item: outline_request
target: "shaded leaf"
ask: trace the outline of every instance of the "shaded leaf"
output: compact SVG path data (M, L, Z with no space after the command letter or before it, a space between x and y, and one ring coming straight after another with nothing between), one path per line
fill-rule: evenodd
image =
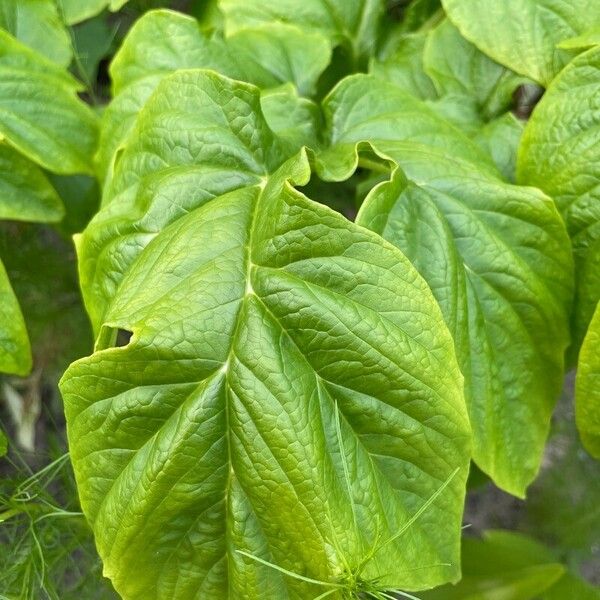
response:
M434 29L428 35L423 57L424 69L435 85L439 96L453 95L464 96L473 100L484 121L488 121L510 108L514 91L525 79L493 61L460 35L458 29L446 18Z
M44 168L57 173L92 172L91 159L96 143L96 117L90 108L77 98L76 93L81 87L69 74L19 42L7 33L0 30L0 77L2 84L0 91L0 132L8 142L29 158Z
M468 538L464 538L462 547L463 565L463 579L455 586L447 586L422 595L425 600L532 600L536 598L546 598L545 592L557 581L564 577L565 569L543 545L521 534L505 531L487 531L482 540Z
M55 0L4 0L0 5L0 27L6 30L22 43L34 49L42 55L63 67L67 67L71 61L72 55L71 38L61 19Z
M8 442L7 438L5 434L1 429L0 432L0 457L2 457L6 455L8 451Z
M580 351L576 383L576 421L584 446L596 458L600 458L600 303L592 320Z
M0 261L0 321L1 325L0 330L0 372L24 376L29 372L32 366L31 351L25 323L17 300L8 279L4 265Z
M0 143L0 219L26 221L49 222L56 222L61 220L64 214L64 208L61 201L56 192L42 171L37 166L6 144Z
M421 99L437 99L437 93L433 83L425 71L423 64L423 55L428 33L415 33L408 35L404 35L393 44L393 49L388 49L387 53L371 61L369 69L370 73L380 78L394 83L403 90L412 94Z

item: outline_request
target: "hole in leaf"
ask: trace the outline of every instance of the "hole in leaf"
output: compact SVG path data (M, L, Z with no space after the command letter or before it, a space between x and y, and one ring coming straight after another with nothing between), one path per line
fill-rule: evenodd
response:
M128 345L130 341L133 334L132 332L124 329L118 329L117 331L115 347L123 347Z
M102 350L119 347L124 347L128 345L132 338L133 332L129 330L107 325L103 325L102 327L96 343L96 350Z

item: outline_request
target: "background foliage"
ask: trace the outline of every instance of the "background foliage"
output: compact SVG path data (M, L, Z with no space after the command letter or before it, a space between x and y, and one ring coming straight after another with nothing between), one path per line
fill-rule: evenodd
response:
M133 124L152 93L176 69L205 67L258 86L262 112L276 135L280 156L289 155L303 143L317 149L312 176L302 183L302 192L382 235L406 254L430 286L454 339L475 431L474 462L469 481L463 545L463 581L418 595L424 598L599 598L600 526L598 463L582 448L574 425L573 388L578 389L577 421L588 452L598 456L598 255L599 202L595 183L597 102L600 92L597 29L600 17L587 0L560 4L562 12L549 0L511 0L504 3L424 0L352 3L339 17L312 0L297 14L294 2L129 1L1 0L0 17L0 317L7 325L0 334L3 403L0 408L0 475L0 598L116 598L102 570L88 525L82 515L67 451L63 407L56 383L71 361L90 354L112 292L101 283L117 270L114 263L96 264L100 248L127 232L136 234L161 222L160 207L137 216L131 206L144 206L145 197L119 198L125 217L115 227L109 204L128 186L143 147L131 142ZM561 389L573 268L569 241L550 196L565 221L574 251L576 292L568 366L573 366L582 345L577 381L568 376L557 410L553 402ZM439 278L440 264L468 288L453 295ZM472 274L484 271L505 296L490 296L484 283ZM535 427L518 428L514 411L534 414ZM79 243L80 274L70 236L83 230L97 213ZM459 307L469 305L478 322L469 321ZM515 298L512 280L526 281ZM266 171L279 166L275 151ZM402 165L389 177L389 161ZM92 325L80 297L80 280ZM471 351L484 337L489 345ZM488 411L494 420L477 420Z

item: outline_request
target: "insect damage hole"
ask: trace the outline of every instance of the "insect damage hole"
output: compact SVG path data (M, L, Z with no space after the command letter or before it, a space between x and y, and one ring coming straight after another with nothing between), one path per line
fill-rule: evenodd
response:
M126 347L130 342L133 335L133 331L123 328L110 326L105 324L101 328L96 344L96 351L109 349L110 348Z

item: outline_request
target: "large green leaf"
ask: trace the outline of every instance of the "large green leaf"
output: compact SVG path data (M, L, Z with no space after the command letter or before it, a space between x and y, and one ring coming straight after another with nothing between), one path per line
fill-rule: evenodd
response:
M0 372L15 374L24 376L30 371L32 364L30 345L25 324L20 308L9 281L4 266L0 260Z
M61 19L55 0L3 0L0 4L0 27L6 30L27 46L29 46L62 67L68 66L72 58L71 38Z
M576 379L576 421L583 442L588 451L595 457L600 459L600 305L599 303L592 320L580 351L578 369Z
M124 598L312 598L329 589L282 573L277 567L358 592L375 578L379 587L420 589L459 577L458 546L470 434L452 341L428 286L400 252L377 236L303 196L289 184L306 184L311 172L303 152L282 165L281 145L261 115L259 89L206 71L183 71L167 78L142 110L119 163L110 190L111 198L78 241L88 298L105 298L105 310L94 316L101 326L95 354L72 365L62 380L72 456L83 508L94 530L107 575ZM111 347L119 330L134 334L125 347ZM89 275L103 271L91 289ZM362 561L361 581L352 581ZM419 516L429 497L435 501Z
M462 549L463 579L455 586L446 586L422 595L425 600L532 600L548 597L544 594L558 581L564 577L565 569L543 545L523 535L506 531L487 531L482 539L464 538ZM565 600L574 596L562 596Z
M329 62L331 53L329 42L319 33L308 34L293 26L282 24L267 24L242 31L225 39L216 34L209 35L202 32L196 19L169 10L150 11L139 19L129 33L111 65L110 71L116 96L104 115L99 152L97 159L101 177L109 175L115 154L126 138L139 111L163 77L179 69L188 68L210 68L233 78L250 82L262 88L273 88L286 83L293 83L301 94L311 94L319 77ZM292 117L290 127L295 123Z
M0 134L12 145L29 158L44 168L57 173L92 172L91 160L96 144L96 117L90 108L76 97L80 86L67 72L19 42L9 34L0 29L0 79L2 83L0 90Z
M365 63L375 48L381 19L384 12L385 4L384 0L348 0L343 3L337 3L326 0L304 0L300 2L293 0L281 0L274 2L267 0L255 0L251 2L244 0L221 0L220 6L226 17L226 31L230 33L263 23L276 22L290 23L306 29L320 32L328 38L333 39L335 44L340 44L348 48L357 63Z
M448 15L464 36L494 60L546 86L567 62L571 54L557 47L560 42L584 32L600 23L600 3L589 0L441 0Z
M475 440L474 460L502 488L521 497L539 469L554 403L562 387L563 355L569 339L568 318L572 293L572 262L566 230L551 200L538 190L506 184L490 163L481 161L481 150L417 100L393 86L361 74L343 81L323 103L328 126L329 146L317 156L317 167L323 179L346 180L360 162L361 142L369 142L376 152L400 165L410 182L398 170L390 182L376 187L362 206L357 222L380 233L408 256L430 285L454 337L460 364L466 381L466 393ZM365 166L374 160L369 156Z
M264 120L254 94L245 98L240 94L230 96L231 106L248 118L230 122L218 96L224 93L221 84L209 85L212 79L207 79L202 89L195 85L162 88L162 96L157 92L142 113L131 133L132 140L120 157L117 170L105 191L104 210L98 213L78 243L80 275L84 298L94 326L97 331L123 271L137 255L143 245L155 235L158 226L165 226L183 211L240 186L254 184L291 154L283 139L273 137ZM205 121L195 118L188 123L188 117L203 98L206 103ZM236 150L229 163L219 160L223 147L233 146ZM201 167L189 168L190 154L204 157ZM163 152L170 147L187 149L183 152ZM217 166L211 169L208 158L213 156ZM187 198L185 207L180 204L183 197ZM157 163L166 168L157 170ZM171 103L174 107L172 111L167 110ZM173 199L173 194L177 194L177 203Z
M600 99L600 46L576 57L553 82L536 108L524 132L518 160L518 181L538 186L553 198L565 220L572 242L577 272L574 329L574 348L579 347L600 296L600 188L597 183L600 176L600 147L597 142L597 133L600 126L600 114L596 107Z
M35 165L9 146L0 142L0 219L45 222L53 222L60 221L64 214L64 209L60 198L42 171Z

